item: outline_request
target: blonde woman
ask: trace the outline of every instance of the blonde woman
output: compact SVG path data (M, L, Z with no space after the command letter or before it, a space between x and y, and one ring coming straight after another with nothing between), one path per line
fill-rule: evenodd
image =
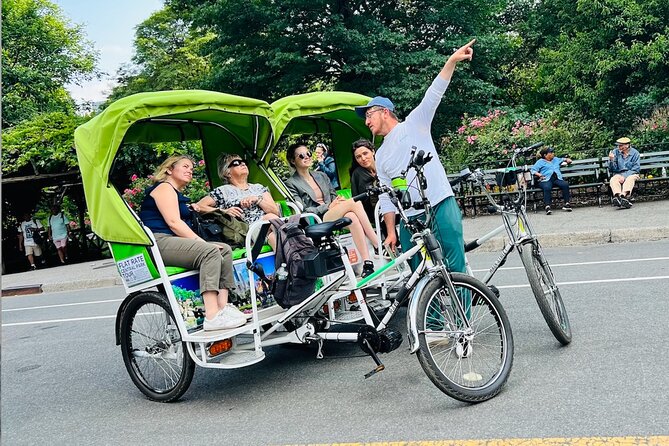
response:
M165 264L199 270L200 290L204 302L205 310L204 331L236 328L246 323L246 316L228 301L229 290L235 287L233 274L231 248L225 244L212 244L201 239L189 226L191 211L188 206L190 199L181 192L191 182L193 174L193 161L189 156L179 155L170 157L161 164L154 175L154 184L147 189L139 216L142 221L154 234L158 248ZM200 207L195 204L192 209L197 212Z
M219 186L197 203L203 211L208 211L218 207L228 214L244 221L249 225L261 219L267 220L279 218L279 209L277 203L273 200L268 188L260 184L248 183L249 169L245 161L238 154L228 154L220 157L218 161L218 175L226 184ZM274 250L276 247L276 240L274 234L270 233L268 239L270 245Z

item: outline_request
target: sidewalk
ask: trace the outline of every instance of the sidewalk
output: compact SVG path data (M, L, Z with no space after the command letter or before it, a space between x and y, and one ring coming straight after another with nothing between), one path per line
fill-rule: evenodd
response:
M549 216L542 213L529 213L534 229L540 236L540 241L544 247L576 246L596 244L649 241L669 238L669 200L637 203L629 210L618 210L609 206L577 208L570 214L557 209ZM2 289L10 292L9 288L33 286L34 292L52 292L113 286L123 284L111 258L97 261L63 266L2 276ZM503 223L499 215L486 215L473 218L466 217L463 221L465 241L470 241L487 233ZM476 250L499 251L503 245L502 234Z

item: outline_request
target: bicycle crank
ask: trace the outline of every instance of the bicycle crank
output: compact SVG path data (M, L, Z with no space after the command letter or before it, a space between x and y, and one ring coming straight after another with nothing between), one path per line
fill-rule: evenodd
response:
M377 353L388 353L398 348L402 342L402 338L401 333L388 328L378 331L373 327L365 325L361 327L358 332L358 342L362 350L371 356L377 366L370 372L364 375L365 379L385 369L385 367L378 357Z

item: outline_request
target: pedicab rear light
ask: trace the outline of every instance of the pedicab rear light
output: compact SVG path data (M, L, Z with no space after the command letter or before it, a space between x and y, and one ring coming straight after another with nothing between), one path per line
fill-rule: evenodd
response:
M228 351L232 348L232 339L225 339L223 340L217 341L211 344L208 349L210 356L217 356Z

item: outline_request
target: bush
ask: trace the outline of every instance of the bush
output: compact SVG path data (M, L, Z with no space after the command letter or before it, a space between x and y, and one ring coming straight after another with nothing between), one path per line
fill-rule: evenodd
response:
M646 149L649 151L669 150L669 106L656 109L649 118L640 120L633 129L631 137L633 141L633 145L643 151Z
M472 167L491 168L506 165L510 157L509 152L518 147L524 147L542 141L546 145L554 147L559 155L579 159L603 155L613 136L598 122L586 119L576 112L546 111L530 115L514 110L495 109L484 116L472 117L465 114L458 129L445 135L441 141L442 161L449 171L455 172L466 166Z

